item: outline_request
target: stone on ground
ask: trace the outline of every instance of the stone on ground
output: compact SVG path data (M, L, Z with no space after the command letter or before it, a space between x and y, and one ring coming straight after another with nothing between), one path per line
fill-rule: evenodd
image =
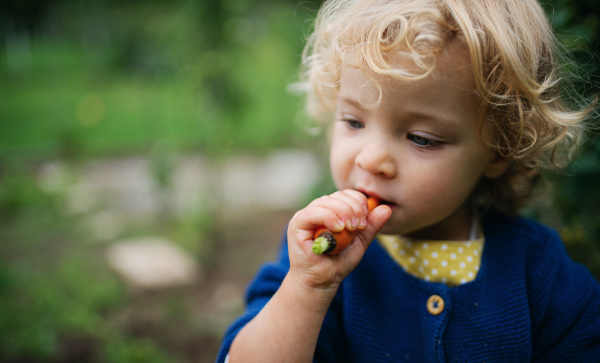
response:
M162 237L156 236L123 240L111 246L107 253L108 261L112 268L119 273L131 286L142 289L157 289L192 284L198 277L198 266L192 257L170 241Z

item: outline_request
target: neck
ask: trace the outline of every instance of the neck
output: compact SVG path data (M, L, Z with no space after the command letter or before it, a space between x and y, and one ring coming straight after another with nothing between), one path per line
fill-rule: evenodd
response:
M470 209L465 207L460 209L440 223L437 223L431 226L408 234L403 237L414 239L440 240L461 241L469 240L471 237L471 232L475 216Z

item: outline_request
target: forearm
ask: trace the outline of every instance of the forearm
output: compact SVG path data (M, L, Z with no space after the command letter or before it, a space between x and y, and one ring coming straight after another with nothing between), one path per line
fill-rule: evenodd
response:
M230 351L230 363L245 362L312 362L318 337L325 315L333 297L336 289L316 289L308 286L288 274L277 292L259 314L241 330L233 342Z

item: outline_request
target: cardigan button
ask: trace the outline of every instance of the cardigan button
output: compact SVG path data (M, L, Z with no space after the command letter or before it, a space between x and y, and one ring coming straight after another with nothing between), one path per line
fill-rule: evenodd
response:
M431 295L433 296L430 296L427 302L427 309L430 314L435 315L439 315L444 309L444 301L440 296L436 295Z

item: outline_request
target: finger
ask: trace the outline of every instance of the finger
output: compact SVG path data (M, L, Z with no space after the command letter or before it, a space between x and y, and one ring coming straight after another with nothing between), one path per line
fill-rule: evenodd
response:
M360 261L377 234L385 224L391 215L391 211L390 207L386 205L376 207L369 215L368 220L368 225L366 229L358 232L358 233L349 247L344 251L338 255L338 258L348 261L355 261L350 264L354 267Z
M300 231L311 231L310 235L312 239L312 232L316 227L324 226L331 230L331 231L338 232L342 230L346 227L346 223L338 217L338 214L333 209L316 205L312 205L303 209L296 213L289 226Z
M358 228L362 217L366 224L366 216L359 202L343 192L337 192L329 196L322 197L314 201L310 206L326 208L330 209L336 213L339 219L343 221L347 230L355 230Z
M361 193L355 190L348 189L343 191L335 193L331 196L342 199L351 205L354 211L357 224L353 224L353 226L348 228L350 230L354 230L358 228L360 230L366 228L368 211L367 204L367 198Z
M386 205L381 205L372 210L368 217L368 224L365 230L359 232L358 236L360 240L364 245L365 249L369 246L371 242L383 227L390 217L392 213L391 208Z
M368 209L367 208L367 197L362 193L357 190L351 189L345 189L341 192L345 196L352 198L352 202L353 204L356 208L357 213L365 212L364 213L365 215L369 213ZM357 202L358 204L355 203Z

